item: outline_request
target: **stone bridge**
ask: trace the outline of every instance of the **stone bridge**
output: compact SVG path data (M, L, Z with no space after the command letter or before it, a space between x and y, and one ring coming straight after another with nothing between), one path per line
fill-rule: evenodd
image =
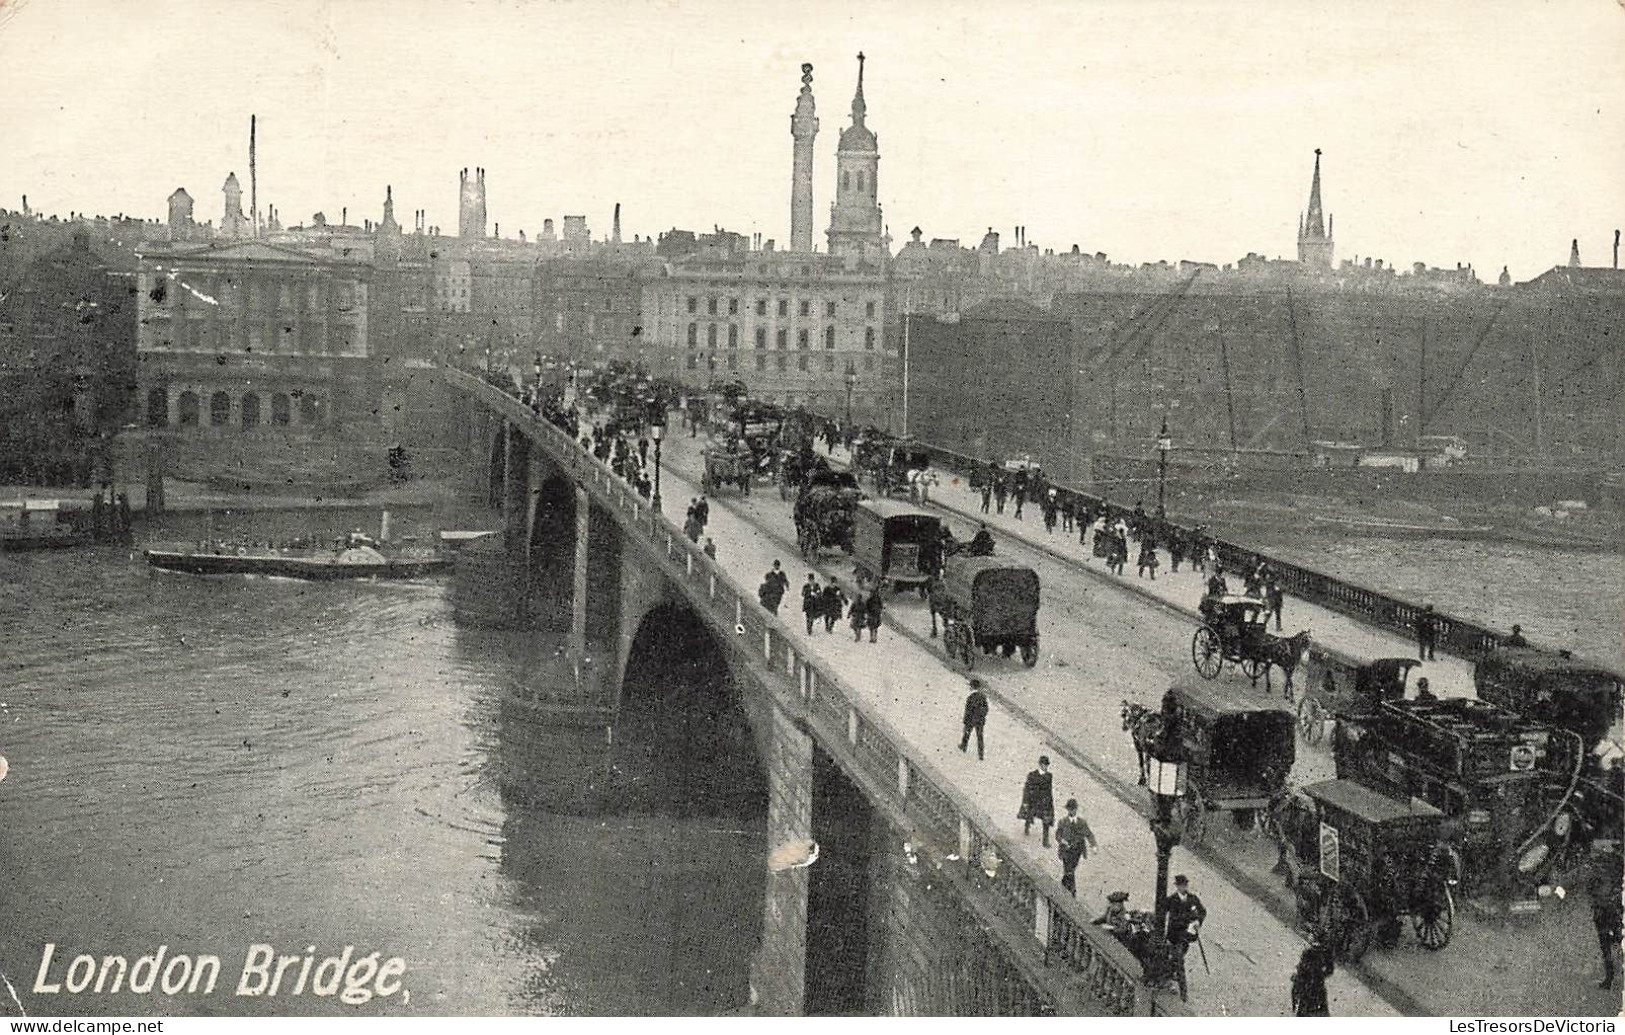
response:
M504 532L464 549L455 590L457 608L495 620L526 614L567 620L577 688L540 705L559 722L613 727L637 694L662 693L649 674L682 671L685 710L730 710L749 730L745 752L765 788L766 855L761 868L763 911L757 941L749 980L754 1009L765 1014L1021 1015L1030 1014L1141 1015L1184 1012L1177 996L1144 987L1137 962L1044 872L1016 852L994 823L886 719L861 705L853 666L810 655L778 617L606 467L517 400L467 373L447 371L474 484L504 515ZM814 863L777 869L769 860L795 855L794 846L810 839L820 847Z

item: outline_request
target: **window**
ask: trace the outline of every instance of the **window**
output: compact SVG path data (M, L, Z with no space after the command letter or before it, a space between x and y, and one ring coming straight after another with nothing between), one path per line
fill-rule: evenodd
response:
M711 315L716 315L718 311L718 300L714 297L710 297L708 300L708 313Z
M807 329L803 328L798 330L797 345L798 349L804 350L809 347L809 333Z
M228 423L230 415L231 403L229 395L224 392L214 392L210 398L210 425L215 426L222 426Z
M738 360L737 353L730 353L728 356L728 369L731 371L738 371Z
M826 372L833 372L835 369L835 357L832 355L826 355L825 359L824 368Z
M179 415L179 423L184 426L197 426L200 421L200 410L199 397L193 392L187 391L180 394L178 401Z
M767 333L765 328L757 327L755 333L755 348L763 351L766 347L767 339L766 337Z
M841 189L844 191L850 189L850 171L843 171L841 177Z
M276 393L272 395L271 406L271 424L279 426L285 426L291 423L291 414L290 401L288 395L284 393Z
M776 345L778 349L783 350L788 349L788 330L780 328L776 334Z
M804 300L799 303L799 315L802 317L808 317L810 314L810 304L808 301Z
M871 356L864 356L864 370L874 370L874 361L875 357Z
M826 318L834 319L836 315L836 301L827 301L826 303L825 310Z
M804 372L808 370L808 358L804 355L798 357L798 369Z
M870 327L865 329L865 348L873 350L875 341L875 333L874 328Z
M858 191L862 192L865 187L865 176L864 172L860 170L857 174L856 178Z
M787 370L787 356L781 353L777 357L777 362L776 364L778 371L782 372Z
M788 301L782 299L778 301L778 309L777 307L778 316L782 318L788 316Z
M687 299L687 311L692 314L697 312L698 300L696 296L689 296Z
M730 349L738 349L738 328L736 324L729 324L728 329L727 342Z
M728 302L728 311L729 315L737 315L739 310L739 300L736 298L730 298Z
M866 318L870 320L874 320L876 313L876 306L873 301L869 301L866 305Z
M767 357L764 355L758 355L756 358L756 370L758 371L765 372L767 368Z
M687 343L690 348L697 346L697 324L693 322L689 322L687 329Z
M697 368L697 354L690 353L687 358L687 368L692 370Z
M718 339L717 325L713 323L708 325L707 334L707 344L712 347L716 346Z
M756 302L756 312L758 316L767 316L767 299L758 299Z
M241 424L244 430L252 429L260 423L260 400L257 394L251 392L244 395L241 402Z
M836 330L834 326L828 326L825 331L824 342L826 349L835 349Z
M167 391L161 387L156 387L149 390L147 397L147 409L148 427L165 427L168 423L168 400Z

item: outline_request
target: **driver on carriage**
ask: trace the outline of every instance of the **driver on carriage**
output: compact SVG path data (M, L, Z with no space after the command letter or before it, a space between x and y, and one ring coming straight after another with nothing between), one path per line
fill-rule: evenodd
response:
M979 557L988 557L994 555L994 541L984 522L979 528L976 534L971 541L967 550L968 556Z

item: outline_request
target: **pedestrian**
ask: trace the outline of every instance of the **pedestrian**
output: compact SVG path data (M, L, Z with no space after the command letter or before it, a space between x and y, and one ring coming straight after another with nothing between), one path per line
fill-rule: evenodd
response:
M866 597L861 587L860 587L850 601L848 612L849 623L854 635L854 642L861 642L863 629L867 619L867 604Z
M694 542L698 542L702 531L702 527L696 515L690 513L685 522L684 531L687 537Z
M1060 510L1062 521L1062 533L1071 533L1074 529L1076 513L1076 502L1070 495L1062 501Z
M1215 566L1212 574L1208 579L1206 585L1206 595L1213 597L1225 596L1228 592L1228 585L1224 575L1224 569L1220 566Z
M1029 837L1032 823L1036 820L1041 823L1043 847L1049 847L1050 829L1054 821L1053 774L1049 771L1050 759L1041 755L1038 760L1038 768L1028 773L1024 784L1021 804L1017 818L1024 821L1023 835Z
M770 571L764 578L758 590L758 598L761 605L775 616L784 594L784 588Z
M814 629L814 624L822 612L823 602L823 588L818 584L815 573L808 573L807 579L801 589L802 603L807 635L811 635Z
M983 483L981 490L981 513L988 514L993 490L992 480Z
M877 642L877 631L881 624L884 606L881 586L878 582L872 589L867 598L865 605L866 624L869 632L869 639L871 643Z
M1066 814L1056 826L1056 841L1063 868L1062 885L1072 896L1076 897L1075 872L1080 860L1086 857L1088 847L1099 847L1097 842L1088 824L1078 813L1078 801L1070 797L1065 804Z
M1625 876L1622 872L1622 860L1619 840L1600 840L1595 842L1587 873L1588 889L1593 920L1602 957L1603 977L1598 987L1606 990L1612 987L1616 971L1614 955L1620 948L1622 933L1621 886Z
M1503 642L1503 647L1514 648L1523 648L1528 647L1528 642L1523 636L1521 632L1521 625L1514 624L1510 634Z
M1171 571L1177 573L1185 556L1185 547L1184 536L1175 530L1169 537L1169 549L1171 564Z
M706 537L704 543L703 551L705 555L714 560L717 555L716 545L711 537Z
M1206 911L1199 897L1189 891L1189 883L1186 875L1180 874L1174 878L1175 891L1165 899L1164 907L1166 928L1165 938L1174 949L1177 961L1177 979L1182 1001L1187 998L1187 980L1184 958L1190 944L1199 938L1201 925L1205 921Z
M1009 489L1001 472L995 479L993 491L996 504L996 513L1002 516L1005 511L1006 502L1009 494Z
M967 751L969 740L973 731L976 737L979 760L984 760L984 731L989 708L989 702L983 688L985 684L978 678L971 678L970 683L970 691L965 700L963 716L963 733L959 748L962 752Z
M788 593L789 585L789 580L787 574L782 570L782 566L779 560L775 559L772 564L772 568L769 573L769 577L775 581L779 587L781 596Z
M827 633L832 633L834 625L841 617L845 604L845 597L838 584L833 580L824 587L821 612Z
M1121 576L1124 572L1128 555L1127 536L1122 531L1118 531L1113 537L1113 550L1110 565L1115 574Z
M1027 486L1025 478L1018 477L1013 491L1014 501L1014 517L1018 520L1023 520L1023 507L1027 497Z
M1303 952L1292 977L1290 994L1293 1015L1299 1017L1329 1016L1329 1003L1325 980L1334 970L1333 954L1320 943L1318 934Z
M1150 571L1150 578L1153 582L1156 577L1156 570L1160 563L1156 553L1154 541L1148 537L1141 541L1139 554L1137 560L1137 577L1145 577L1146 572Z
M1424 661L1434 659L1434 653L1437 628L1433 605L1429 604L1416 617L1416 633L1419 659Z
M709 515L709 504L706 497L703 493L699 498L696 507L696 516L702 530L708 525ZM775 562L775 569L779 565Z
M1263 621L1269 621L1269 614L1276 616L1276 632L1280 632L1280 609L1287 601L1287 595L1280 590L1280 583L1272 578L1264 587L1264 602L1269 610Z

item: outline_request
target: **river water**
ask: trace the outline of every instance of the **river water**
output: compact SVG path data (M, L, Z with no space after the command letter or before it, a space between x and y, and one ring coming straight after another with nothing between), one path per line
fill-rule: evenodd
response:
M0 976L0 1016L55 1014L711 1014L737 1010L748 1000L747 965L762 918L763 827L748 809L675 809L669 801L623 793L610 808L584 809L556 788L631 761L641 747L624 736L608 749L602 729L550 728L515 700L539 690L558 644L546 635L457 629L441 582L313 584L267 579L201 579L150 571L136 552L102 549L0 557L0 751L11 767L0 787ZM238 977L254 944L321 960L344 951L405 961L401 991L354 1006L294 988L297 962L274 997L237 997ZM74 955L213 954L221 959L215 992L33 992L46 943L58 946L46 984L60 983ZM327 514L239 520L255 539L374 524L374 515ZM202 522L190 517L155 531L158 537L197 538Z
M0 1017L15 1014L712 1014L744 1007L748 962L761 927L764 844L760 791L737 768L691 756L666 719L628 716L606 747L602 730L549 727L515 700L545 690L557 641L544 634L466 630L453 625L444 582L321 585L262 579L198 579L149 571L136 552L105 549L0 558L0 752L11 764L0 799ZM1401 543L1328 537L1261 544L1301 562L1504 627L1519 620L1533 637L1625 666L1622 559L1470 543ZM233 995L251 945L290 955L402 958L402 991L358 1005L291 991L299 961L276 997ZM46 983L61 982L73 955L213 954L222 960L214 994L34 992L45 944L58 946ZM376 515L336 513L216 519L214 531L273 538L373 524ZM628 772L620 793L583 808L580 786ZM428 533L459 521L428 513L397 515L398 531ZM202 520L176 516L150 537L197 539ZM749 752L737 729L722 739L733 759ZM727 786L704 786L713 770Z

